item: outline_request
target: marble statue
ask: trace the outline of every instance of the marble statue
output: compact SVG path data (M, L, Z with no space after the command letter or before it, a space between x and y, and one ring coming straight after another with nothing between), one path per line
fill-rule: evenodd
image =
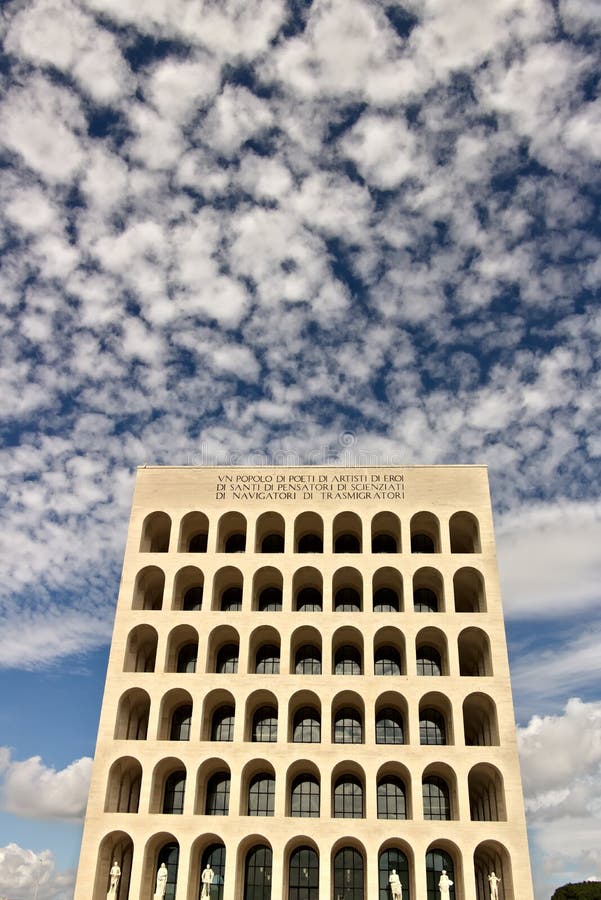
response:
M110 880L109 889L107 895L107 900L116 900L118 887L121 875L121 870L117 861L115 860L110 870Z
M502 880L493 872L488 875L488 879L490 887L490 900L498 900L499 895L498 890L498 885Z
M154 900L161 900L164 898L166 891L168 875L168 869L163 861L157 873L155 893L154 896Z
M208 863L201 875L202 889L201 898L210 898L210 888L214 878L215 873L214 872Z
M440 893L441 900L449 900L450 896L450 888L453 884L453 881L450 880L447 875L446 870L443 869L440 877L438 885Z
M388 879L390 887L393 900L402 900L402 886L398 875L395 869L393 869Z

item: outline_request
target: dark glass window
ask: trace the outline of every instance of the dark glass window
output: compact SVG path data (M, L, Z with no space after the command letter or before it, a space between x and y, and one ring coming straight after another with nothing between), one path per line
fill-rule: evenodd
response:
M314 645L309 644L301 646L296 652L295 657L295 674L321 674L321 651Z
M245 551L246 541L246 535L243 533L236 533L231 535L226 539L224 549L228 553L236 553Z
M252 728L252 741L261 742L273 742L277 741L277 731L278 721L277 710L271 706L262 706L256 710L253 717Z
M361 553L360 540L356 535L350 533L346 533L338 536L335 541L334 548L334 553Z
M229 587L222 594L220 607L221 611L234 611L241 610L242 606L242 587Z
M319 859L316 851L309 847L298 847L290 854L288 900L319 900Z
M393 869L398 876L402 887L402 894L403 900L409 900L409 870L407 856L401 851L394 848L383 852L379 855L379 895L378 900L390 900L391 896L391 892L389 879Z
M217 653L216 662L216 673L237 673L238 669L238 661L239 649L237 644L229 643L222 646Z
M334 732L333 737L334 743L362 743L363 739L362 728L362 721L360 713L352 707L344 707L336 712L334 719Z
M258 600L258 611L282 611L282 591L280 588L272 587L268 587L261 591Z
M190 730L192 711L192 705L186 704L175 709L172 715L170 733L170 740L187 741L190 739Z
M231 781L229 773L225 772L217 772L210 777L207 784L205 811L205 815L228 815L229 811L230 785Z
M291 793L291 798L290 815L302 817L319 817L320 809L320 788L318 780L314 776L304 774L295 778L292 784Z
M302 707L295 713L293 723L293 742L320 743L320 717L318 711L310 707Z
M198 611L202 609L203 590L202 586L195 586L190 588L185 592L183 600L183 609L186 611Z
M384 646L376 648L374 662L374 670L376 675L390 675L395 676L401 674L401 659L399 651L395 647L389 646Z
M372 542L372 553L397 553L397 540L391 535L383 534L373 535Z
M347 847L340 850L334 858L334 879L333 896L334 900L365 900L364 881L364 871L363 858L357 850L351 847Z
M322 611L323 605L322 595L320 591L312 587L302 589L298 592L296 606L297 611L302 612L313 612Z
M213 714L211 732L211 740L216 741L232 741L234 733L234 721L235 711L233 706L220 706Z
M402 715L399 711L391 707L382 708L377 714L376 719L376 744L404 744L403 720Z
M177 657L177 666L176 671L179 673L194 673L196 670L198 650L198 647L196 643L190 643L183 646L179 651Z
M280 651L278 646L274 645L264 645L257 650L255 672L258 674L278 674L280 670Z
M445 781L441 778L437 776L431 776L424 779L422 786L424 818L431 820L451 820L451 815L450 806L449 789Z
M336 592L334 604L334 610L338 612L361 612L361 599L359 594L354 588L344 588Z
M338 779L335 785L334 792L334 817L349 818L363 818L363 789L361 784L357 778L353 776L347 775Z
M252 778L250 782L248 797L248 816L273 816L274 810L275 784L275 778L267 773L260 773Z
M299 539L297 552L302 553L323 553L323 540L318 534L306 534Z
M411 553L434 553L435 551L434 542L430 536L422 533L418 533L411 536Z
M270 900L271 896L272 870L272 850L264 844L251 848L247 854L245 868L244 900Z
M373 594L373 610L376 612L398 612L400 609L399 597L396 591L390 588L380 588Z
M417 649L417 675L424 676L442 676L442 665L440 653L434 647L428 646L423 646Z
M361 675L361 655L358 649L350 645L345 645L337 649L335 656L335 674L354 675Z
M158 855L155 876L156 883L156 875L162 863L165 863L168 871L168 875L164 900L174 900L177 883L177 877L179 857L179 845L175 842L164 845L161 849Z
M439 900L440 896L439 881L443 870L446 871L447 876L451 881L455 882L455 874L452 860L448 853L435 849L426 854L426 862L427 896L426 900ZM449 888L449 896L450 900L455 900L456 895L454 885Z
M422 588L414 590L414 612L438 612L438 599L434 591L426 588Z
M163 805L162 812L168 814L182 814L183 810L186 776L185 770L179 770L169 775L165 782Z
M201 873L208 865L212 868L214 875L210 891L211 900L223 900L224 882L226 854L226 849L224 845L219 843L208 845L202 856L200 869ZM202 881L199 886L198 900L202 899Z
M271 534L264 537L261 543L261 553L284 553L284 536L279 534Z
M445 720L443 714L437 710L430 708L420 711L420 745L446 745L446 737Z
M207 533L198 533L190 538L188 546L188 552L207 552L207 543L208 537Z
M377 789L377 817L383 819L406 819L406 796L405 787L400 778L393 776L388 776L383 778L378 782Z

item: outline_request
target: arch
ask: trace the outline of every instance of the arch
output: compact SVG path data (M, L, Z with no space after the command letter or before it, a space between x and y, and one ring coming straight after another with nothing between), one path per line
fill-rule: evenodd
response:
M198 553L203 553L207 551L208 543L209 522L208 517L203 513L196 510L185 515L181 520L178 547L179 552Z
M287 814L292 817L320 818L320 773L316 766L305 760L296 762L287 773L287 789L288 807Z
M431 512L422 511L413 515L410 522L411 548L411 553L440 553L441 549L440 540L440 524L438 518Z
M448 644L446 634L440 629L430 626L422 629L417 633L415 641L416 649L416 671L418 676L449 676Z
M489 879L489 875L493 874L501 881L497 883L497 892L498 900L515 900L510 853L500 842L493 840L487 840L480 843L474 850L474 872L477 900L489 900L491 893Z
M347 511L336 515L333 522L333 547L334 553L360 553L362 549L362 525L360 517L355 513Z
M220 689L209 692L204 700L202 720L201 740L209 741L232 741L234 737L235 711L235 701L233 695L228 691Z
M500 742L496 706L492 698L482 692L474 692L466 697L463 703L463 717L465 744L469 746L498 746Z
M239 512L227 512L222 515L218 522L218 531L217 552L233 553L244 552L246 548L246 543L247 525L246 518Z
M249 671L258 674L279 674L280 668L280 635L275 629L267 626L262 626L255 629L250 636L249 645Z
M332 818L363 818L365 814L365 775L363 769L356 763L348 761L339 763L332 772Z
M196 672L198 653L198 631L189 625L180 625L170 631L167 641L166 672L175 672L191 674Z
M132 604L132 609L153 611L157 611L162 609L164 595L165 575L163 570L156 566L146 566L138 572L135 581Z
M322 670L322 642L321 633L314 627L305 626L295 630L291 636L290 647L290 674L302 674L306 675L321 674Z
M210 633L208 639L207 670L218 674L234 674L238 672L239 652L239 635L237 630L231 626L223 625L215 627Z
M201 570L195 566L187 566L177 571L174 581L174 585L172 609L176 610L193 611L200 611L202 607L204 584L204 576Z
M323 576L318 570L312 567L304 567L296 571L293 577L293 607L294 611L303 612L319 612L323 610Z
M375 744L401 744L408 743L408 735L406 729L408 718L407 700L395 691L387 691L377 698L375 706Z
M246 854L244 864L244 900L270 900L271 896L272 876L272 848L266 844L260 844L250 847Z
M192 900L205 900L202 896L203 889L202 874L208 865L212 870L213 875L210 888L210 894L211 900L223 900L226 858L226 848L220 836L213 834L204 834L199 838L195 839L191 849L191 861L188 897Z
M352 844L342 845L339 849L334 848L332 852L332 880L333 890L332 895L334 899L341 897L345 900L365 900L366 896L365 879L365 852L356 845Z
M190 734L193 703L191 693L178 687L167 692L162 698L160 708L158 734L158 740L186 741L190 740Z
M374 675L397 676L406 674L406 663L405 640L403 633L397 628L393 626L387 626L378 630L374 636L373 644L374 648Z
M349 567L345 567L335 572L333 578L332 590L333 598L333 610L336 612L360 612L363 608L363 581L361 573L356 569Z
M380 851L378 855L378 866L379 900L390 900L395 897L391 885L390 879L393 872L397 875L401 885L403 900L410 900L410 886L411 882L409 860L407 854L397 845L389 844L386 849Z
M389 761L380 767L376 775L377 809L377 817L381 819L411 819L413 815L412 808L411 775L406 766L396 761Z
M444 586L441 574L436 570L430 567L423 567L416 571L413 577L413 589L414 611L419 612L445 612L445 607Z
M149 810L150 813L183 814L183 809L186 781L186 768L183 762L175 757L167 757L160 760L156 765L152 774Z
M382 567L375 572L372 579L372 607L374 612L396 612L403 611L404 607L403 598L403 582L401 574L398 570L390 567Z
M253 596L252 609L256 611L266 611L264 612L282 611L283 577L281 572L277 569L273 567L263 567L256 572L253 581Z
M332 637L332 656L333 674L340 674L359 675L363 673L363 637L359 629L349 626L345 626L335 631Z
M245 740L255 742L276 742L278 730L278 699L271 691L261 690L253 693L247 698L245 718L246 728Z
M309 691L299 691L290 698L288 709L288 741L296 743L321 743L321 702L317 694Z
M458 638L458 647L460 675L474 677L492 676L493 672L489 637L481 628L469 627L460 632Z
M243 577L242 573L238 568L231 566L227 566L217 571L214 578L213 585L213 590L212 609L216 611L240 611L242 608L243 596Z
M364 731L365 709L364 702L359 694L351 691L343 691L335 696L332 701L332 742L338 744L364 744Z
M155 511L146 516L143 523L141 537L140 548L140 552L168 552L169 548L171 525L171 519L167 513L160 511Z
M258 553L283 553L285 545L285 523L282 515L275 512L266 512L259 516L256 523L256 532L255 551Z
M441 821L458 819L458 799L457 778L453 769L445 763L435 762L427 766L422 775L422 790L423 816L425 820L432 820Z
M454 598L455 611L475 613L487 611L484 581L482 574L477 570L471 567L464 567L457 570L453 578Z
M400 521L397 515L388 511L377 513L372 519L371 526L371 547L372 553L396 553L400 552L401 546L401 538Z
M453 745L454 739L452 709L449 698L440 692L430 692L421 698L419 704L420 738L420 745Z
M271 818L274 814L275 792L276 784L274 767L264 760L254 759L245 766L242 773L242 784L241 801L244 806L242 813L251 816L266 816Z
M124 693L119 700L114 735L114 739L131 740L143 740L147 739L147 733L150 710L150 695L145 691L138 688L132 688Z
M449 841L438 841L429 847L425 857L426 879L426 900L440 900L439 882L444 871L449 880L453 882L449 889L449 900L455 900L464 896L461 887L461 877L460 854L456 847Z
M156 629L148 625L138 625L130 631L126 644L126 651L124 661L124 672L154 672L155 668L158 637Z
M201 814L215 816L229 814L229 809L231 778L231 770L225 761L218 757L212 757L202 762L197 773L195 802L194 809L195 814Z
M479 524L477 518L471 513L465 511L461 511L452 515L449 521L450 543L451 553L481 553Z
M125 831L117 830L109 833L101 841L98 852L92 900L105 900L110 887L110 870L115 860L121 869L118 892L119 900L129 900L131 872L133 855L133 843L131 838Z
M472 821L506 821L507 819L503 778L501 773L494 765L480 763L472 767L468 774L468 788L470 807L470 817Z
M122 757L114 762L110 768L107 781L104 812L112 812L137 813L139 809L139 803L142 774L142 767L139 761L132 757Z
M167 876L166 891L164 896L165 900L175 900L179 861L179 844L174 836L166 832L162 832L151 837L146 845L144 857L142 881L140 897L150 898L154 896L155 888L159 869L164 863L167 870Z
M316 848L306 843L291 850L288 859L288 900L319 900L319 855Z
M304 512L296 517L294 525L294 542L295 552L300 553L322 553L324 533L323 519L317 513L311 512Z

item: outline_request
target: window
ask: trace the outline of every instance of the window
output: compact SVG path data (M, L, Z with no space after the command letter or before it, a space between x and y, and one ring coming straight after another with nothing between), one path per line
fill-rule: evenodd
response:
M347 818L363 818L363 789L359 780L353 776L347 775L338 779L335 785L334 792L334 817Z
M377 787L377 816L381 819L406 819L406 796L405 787L401 779L395 776L387 776L379 780Z
M170 733L170 740L187 741L190 739L190 730L192 711L192 705L186 704L175 709L172 715Z
M356 535L350 533L346 533L338 536L335 541L334 548L334 553L361 553L360 540Z
M301 537L298 542L298 553L323 553L323 540L318 534L306 534Z
M201 610L202 606L203 590L202 586L190 587L184 594L183 603L183 609L186 611L197 611Z
M302 612L317 612L322 611L323 606L322 595L320 591L312 587L302 589L298 592L296 606L297 611Z
M224 552L229 553L237 553L245 551L246 541L246 535L243 533L234 533L226 539L224 547Z
M345 645L337 649L335 656L335 674L352 675L361 675L361 655L358 649L350 645Z
M365 896L364 889L364 873L363 858L357 850L351 847L344 847L334 857L334 878L333 897L337 900L364 900Z
M295 714L293 721L293 742L306 743L320 743L320 717L318 711L308 706L300 708Z
M422 676L442 676L442 665L440 653L434 647L428 646L423 646L417 649L417 675Z
M411 553L434 553L435 551L434 541L429 535L422 533L417 533L411 536Z
M183 810L186 776L185 770L179 770L169 775L165 782L163 806L162 812L166 814L182 814Z
M426 877L427 895L426 900L440 900L439 880L443 871L445 871L449 880L455 882L455 876L453 862L448 853L438 850L434 849L426 854ZM449 888L449 896L450 900L456 900L455 887L454 885Z
M431 589L425 588L419 588L414 591L414 612L438 612L438 599L435 593Z
M272 851L267 845L259 845L250 849L246 858L245 871L244 900L270 900L271 896L272 866Z
M248 816L274 816L275 778L267 773L261 773L254 776L250 781L248 797Z
M164 896L164 900L174 900L177 883L177 877L179 857L179 846L176 842L172 842L163 846L158 855L155 876L155 881L159 869L164 862L168 871L166 890Z
M290 855L289 868L289 879L288 900L319 900L319 859L316 851L309 847L304 846L295 849Z
M269 534L264 537L261 543L261 553L284 553L284 536L279 534Z
M446 737L445 720L443 714L437 710L429 708L420 711L420 745L446 745Z
M301 646L296 652L295 657L295 674L321 674L321 651L314 645L309 644Z
M441 778L437 776L429 776L423 780L422 789L423 799L424 819L433 820L451 820L451 815L449 793L449 789L445 781Z
M335 596L334 609L337 612L361 612L361 599L358 591L352 588L344 588L337 591Z
M258 674L279 674L280 668L280 653L279 646L268 644L259 648L256 655L256 661L255 672Z
M234 611L241 610L242 606L242 587L229 587L222 594L220 607L221 611Z
M372 553L397 553L397 541L393 536L386 534L373 535L372 542Z
M374 670L376 675L391 675L393 676L401 674L401 659L399 651L395 647L389 646L383 646L376 649L374 661Z
M398 612L400 608L399 597L396 591L390 588L380 588L373 594L373 608L374 612Z
M221 706L213 713L211 731L211 740L216 741L232 741L234 733L234 721L235 711L233 706Z
M177 664L176 671L179 673L192 673L196 672L196 668L198 651L198 647L196 643L190 643L185 645L179 650L177 658Z
M207 783L205 810L205 815L228 815L229 811L230 787L231 778L228 772L217 772L210 777Z
M258 600L258 611L282 611L282 589L274 587L269 587L261 591Z
M237 673L238 669L238 659L239 649L237 644L229 643L222 646L217 653L216 662L216 672L221 674L230 673Z
M391 707L382 708L377 714L376 719L376 744L403 744L404 740L403 719L401 713L397 710Z
M277 710L271 706L262 706L256 710L253 717L252 726L252 734L251 739L255 742L273 742L277 741L277 733L278 719Z
M361 716L358 711L351 707L344 707L336 712L334 719L334 743L363 743L362 724Z
M320 789L318 779L311 775L304 774L296 777L293 782L291 790L290 811L290 816L307 817L319 817L320 811Z
M225 869L226 853L226 849L224 845L220 843L216 843L208 846L205 850L202 856L200 870L203 871L207 865L212 868L214 875L210 892L211 900L223 900L223 892ZM203 886L201 882L199 888L198 900L202 900L202 890Z
M409 869L407 857L402 851L393 848L389 850L382 852L379 857L379 895L378 900L390 900L391 894L390 882L389 879L393 870L397 875L402 888L402 898L409 898Z

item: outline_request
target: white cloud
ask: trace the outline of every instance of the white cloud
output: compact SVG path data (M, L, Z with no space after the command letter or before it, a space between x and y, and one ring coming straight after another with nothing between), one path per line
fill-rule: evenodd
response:
M4 756L4 764L0 773L0 804L3 811L17 815L24 818L48 820L82 820L86 806L92 767L92 759L85 756L59 771L44 765L40 757L36 756L20 761L14 761Z
M267 103L261 100L245 88L227 85L218 97L212 109L199 130L199 138L209 143L217 153L229 156L237 152L244 142L257 135L273 123L273 115Z
M149 96L160 113L167 118L183 122L192 114L196 113L201 105L214 95L219 85L219 66L217 61L208 57L179 61L168 60L160 64L153 70L148 83Z
M367 181L382 189L389 189L399 185L403 180L419 173L415 160L416 148L415 137L402 120L372 115L364 115L341 143L346 155L355 162L359 170Z
M9 897L22 892L24 896L31 896L36 890L37 900L72 900L75 878L75 871L57 871L54 857L50 849L39 852L22 848L13 842L0 848L0 894Z

